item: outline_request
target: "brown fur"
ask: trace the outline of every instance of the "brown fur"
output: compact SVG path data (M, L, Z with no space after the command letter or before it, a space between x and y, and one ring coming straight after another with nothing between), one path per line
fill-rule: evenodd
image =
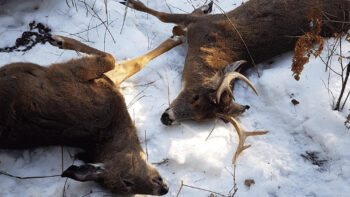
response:
M168 189L156 169L148 164L138 138L136 129L128 113L124 99L112 81L103 74L114 68L115 61L112 55L97 50L72 39L60 36L53 36L53 44L65 49L80 51L91 55L66 62L45 67L30 63L14 63L6 65L0 68L0 148L28 148L49 145L65 145L84 148L87 152L77 155L86 162L103 164L103 168L87 164L81 167L71 166L62 175L81 181L95 180L113 192L125 194L132 194L136 193L161 195L166 193Z
M147 7L139 1L129 0L130 7L156 16L163 22L176 24L187 29L188 50L182 75L183 89L171 104L169 109L161 117L163 124L170 124L174 122L189 119L200 121L217 117L217 112L231 116L236 116L242 113L247 107L232 102L232 97L224 93L220 104L214 103L212 98L221 79L218 75L230 63L240 60L247 60L248 64L244 65L242 71L253 64L252 58L256 64L262 62L282 53L293 49L297 36L303 35L309 28L308 13L314 6L320 6L324 17L322 35L329 36L334 33L348 30L350 25L340 21L349 21L350 17L349 10L349 1L343 0L252 0L225 14L208 15L203 12L199 14L202 9L197 9L193 14L169 14L153 10Z

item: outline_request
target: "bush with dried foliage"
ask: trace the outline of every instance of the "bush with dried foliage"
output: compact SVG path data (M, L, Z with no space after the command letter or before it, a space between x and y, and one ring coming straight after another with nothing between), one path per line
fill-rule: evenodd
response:
M293 57L293 61L292 68L293 74L296 80L300 80L300 75L303 69L305 64L308 63L311 54L317 57L319 56L323 49L324 44L324 40L322 36L320 36L321 29L322 25L322 16L321 9L318 5L318 7L313 8L310 12L307 17L311 24L311 27L310 32L304 33L306 34L302 36L297 40L295 48L295 52ZM318 44L318 48L319 49L315 50L314 49Z
M333 99L333 109L339 111L343 110L346 103L350 95L350 90L345 94L344 94L347 87L347 83L350 75L350 61L346 64L343 62L344 60L349 61L350 57L345 56L342 47L342 41L344 40L350 43L350 33L333 33L334 42L331 47L328 45L328 54L326 59L320 57L323 62L325 63L326 67L325 71L329 72L328 83L328 92L332 95ZM319 6L312 9L309 13L307 17L311 24L310 31L306 33L297 40L295 47L295 52L293 58L292 69L295 80L300 80L300 75L304 68L304 65L309 62L309 59L311 55L318 57L321 53L324 47L324 38L320 35L322 28L322 13ZM340 78L341 82L341 87L340 92L338 97L335 97L332 91L329 87L331 73ZM339 64L339 68L333 68L330 63L333 57L338 57ZM350 113L345 120L344 125L350 130ZM344 100L342 100L344 95L346 95ZM346 22L344 18L344 25ZM341 20L336 22L342 22ZM339 50L339 53L336 52Z

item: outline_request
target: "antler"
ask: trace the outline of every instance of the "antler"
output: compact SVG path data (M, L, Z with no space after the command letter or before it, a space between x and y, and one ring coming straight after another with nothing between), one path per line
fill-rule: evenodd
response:
M233 117L221 114L218 114L218 118L222 118L230 122L235 128L239 137L239 143L236 151L234 156L232 160L232 163L235 164L237 158L242 151L250 147L252 145L244 145L245 139L249 136L263 135L269 132L267 131L258 131L248 132L243 129L238 122L238 121L233 118Z
M238 72L235 72L240 65L247 62L245 60L235 61L232 65L228 65L224 70L225 74L224 78L221 83L220 87L218 89L216 97L217 98L217 102L220 103L220 99L223 92L227 91L230 96L234 99L232 89L230 86L231 81L237 78L242 80L243 81L258 95L258 93L256 89L250 81L243 75Z
M237 72L232 72L234 73L229 73L225 75L225 77L222 82L217 92L217 101L219 104L221 96L224 91L227 91L230 96L234 99L233 93L231 88L230 85L231 81L235 79L236 78L240 79L246 83L256 94L257 96L258 94L258 93L256 89L250 81L243 75Z

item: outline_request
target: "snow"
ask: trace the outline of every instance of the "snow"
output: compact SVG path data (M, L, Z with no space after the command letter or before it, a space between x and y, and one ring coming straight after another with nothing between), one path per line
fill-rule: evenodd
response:
M259 65L260 79L254 70L248 72L247 76L259 91L258 97L244 84L238 81L234 92L237 103L248 104L252 108L237 119L245 130L269 130L267 135L247 138L246 144L252 144L252 147L244 151L237 160L236 174L237 192L236 196L272 196L300 196L323 197L333 196L346 197L350 192L350 142L350 131L345 128L344 122L350 108L347 104L342 112L332 111L333 100L324 84L328 79L324 64L318 59L312 58L303 71L300 81L295 81L290 70L292 53L287 53L273 59L273 64L263 63ZM153 60L144 69L122 84L121 91L125 97L129 112L138 129L140 139L145 151L147 143L148 160L153 163L164 162L156 167L169 184L170 190L167 196L177 196L181 183L210 190L227 195L231 192L234 184L232 175L234 168L231 163L238 141L238 137L232 126L217 120L213 134L206 140L214 125L214 120L202 123L188 121L169 127L162 125L159 119L162 113L177 95L181 88L180 78L186 53L186 45L182 45ZM77 1L77 8L67 6L66 1L46 0L35 0L19 1L1 0L0 5L0 47L12 45L33 20L49 25L55 34L66 35L85 42L89 45L113 54L118 61L142 55L159 44L170 36L173 25L160 22L155 17L129 9L122 32L121 31L125 7L116 1L108 1L108 15L110 34L96 17L91 17L92 12L86 14L86 8L82 3ZM83 183L56 177L52 178L20 180L0 174L0 196L62 196L63 192L68 196L104 196L110 194L95 183L89 182ZM61 157L61 147L45 147L22 151L0 150L0 171L19 176L43 176L60 174L62 170ZM62 50L48 44L36 46L28 52L0 53L0 61L2 65L19 61L34 62L43 65L61 62L78 56L75 52ZM143 0L148 6L161 11L178 13L191 12L193 8L202 5L205 1L196 0L192 1L185 0L147 1ZM79 150L63 146L64 170L73 163L79 165L81 161L73 161L71 156ZM327 160L321 168L302 158L307 152L318 152L319 160ZM184 187L179 196L209 196L210 192ZM226 11L240 5L242 0L223 0L215 2ZM106 20L104 1L95 1L94 10L101 16L102 20ZM338 95L341 87L339 80L333 75L329 86L334 95ZM252 179L256 182L249 188L243 184L246 179ZM349 51L350 45L344 42L343 51ZM293 98L299 101L299 105L294 106L291 102ZM220 13L219 9L214 5L214 13ZM93 29L80 34L75 34L89 28ZM91 7L94 1L88 0L87 2ZM338 64L335 57L331 63Z

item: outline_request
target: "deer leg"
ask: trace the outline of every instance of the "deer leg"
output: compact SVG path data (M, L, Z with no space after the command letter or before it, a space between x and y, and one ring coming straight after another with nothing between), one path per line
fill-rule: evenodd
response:
M114 69L115 65L115 60L112 55L88 46L76 40L69 38L63 36L53 35L50 43L53 45L58 47L62 49L73 50L85 53L92 56L86 56L78 59L74 59L67 62L61 64L57 64L53 65L51 69L58 67L71 70L80 80L85 81L93 79L100 78L104 73Z
M132 8L136 10L150 14L156 17L161 21L167 23L174 23L180 25L186 26L192 22L198 19L198 16L189 14L172 14L161 12L151 9L144 5L141 1L137 0L122 0L120 3L128 7Z
M164 53L177 46L183 43L184 37L185 36L172 36L174 37L168 39L162 43L156 48L148 53L142 56L117 64L114 70L108 72L104 74L111 79L117 86L124 81L145 67L148 62Z
M74 39L58 35L53 35L51 38L50 43L53 45L58 47L62 49L78 51L84 53L91 55L104 55L108 54L104 52L91 47L78 41Z

